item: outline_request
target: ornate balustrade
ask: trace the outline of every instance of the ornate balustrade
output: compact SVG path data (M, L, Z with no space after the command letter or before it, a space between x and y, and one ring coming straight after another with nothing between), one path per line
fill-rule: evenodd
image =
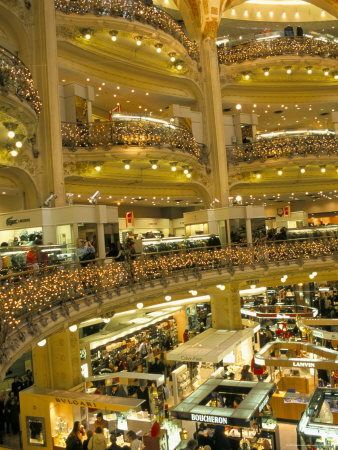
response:
M327 41L306 37L279 37L272 39L252 40L232 46L218 46L218 56L220 64L231 65L261 58L268 58L274 56L284 55L305 56L317 56L325 58L337 58L338 54L338 44L333 41L325 40Z
M338 138L334 135L307 135L302 136L295 136L266 139L261 139L256 142L233 146L227 148L228 162L232 164L236 164L243 162L263 161L284 158L301 157L314 156L318 157L323 156L338 156Z
M130 145L135 145L143 147L156 146L156 147L167 146L172 150L178 150L195 156L200 162L205 161L205 156L201 148L192 135L188 130L171 125L140 119L131 119L123 120L116 118L109 122L105 122L84 124L64 123L61 125L62 129L62 134L63 146L75 151L79 148L84 148L91 151L94 147L101 147L106 148L112 146Z
M146 4L141 0L55 0L55 6L56 10L69 14L73 13L83 15L88 14L92 14L104 16L110 16L123 18L131 21L135 20L161 30L172 36L184 46L191 58L199 60L199 52L197 44L193 42L189 39L181 25L167 13L158 7Z
M3 277L0 292L0 347L4 346L7 336L22 325L33 324L34 320L43 319L42 314L50 311L53 316L53 308L59 306L67 317L67 307L72 306L77 309L77 301L91 295L100 303L100 296L106 294L111 297L113 291L118 295L121 288L127 286L131 288L137 285L141 287L156 280L166 283L171 279L190 272L200 278L203 272L216 270L220 271L224 268L232 273L236 267L243 269L247 267L252 269L262 265L267 268L269 263L290 262L294 261L301 262L327 256L337 256L338 250L338 238L327 238L298 241L276 242L250 247L235 246L223 248L189 250L156 254L141 255L134 260L122 262L115 262L103 265L90 265L80 268L78 264L73 264L47 268L45 272L36 273L32 271L27 274L17 274L10 277ZM0 364L2 358L0 353Z
M27 101L35 111L37 114L40 112L42 105L38 92L34 87L32 76L29 70L20 59L4 48L0 46L0 90L3 90L12 92L21 100Z

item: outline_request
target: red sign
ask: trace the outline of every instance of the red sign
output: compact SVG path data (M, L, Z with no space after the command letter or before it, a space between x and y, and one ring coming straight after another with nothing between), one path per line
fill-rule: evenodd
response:
M291 216L291 212L290 205L286 206L283 209L283 217L289 217Z
M130 227L134 227L134 216L133 211L131 212L126 212L125 214L126 228Z

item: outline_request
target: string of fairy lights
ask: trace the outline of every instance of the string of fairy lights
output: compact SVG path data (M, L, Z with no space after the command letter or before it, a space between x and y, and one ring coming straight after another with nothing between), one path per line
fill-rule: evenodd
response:
M201 149L189 130L178 127L144 120L144 119L138 121L113 119L112 121L106 122L84 124L62 123L62 136L63 146L68 148L75 152L77 148L84 148L90 150L94 147L106 147L118 145L135 145L143 147L148 146L162 146L166 145L174 149L191 154L200 160L202 156Z
M85 267L71 266L49 267L41 267L39 272L32 271L27 275L14 274L10 277L3 278L0 290L0 341L0 348L3 343L6 335L24 323L29 323L42 317L40 313L46 313L56 306L60 306L66 310L70 305L76 305L76 300L91 295L98 297L115 289L118 293L119 289L137 284L142 287L145 283L177 276L191 271L196 274L205 271L223 268L231 270L234 266L242 267L286 261L299 261L337 254L338 250L338 238L326 238L297 241L271 242L257 245L252 247L228 246L224 248L201 249L142 255L133 260L129 259L123 262L115 262L104 265L98 265L92 264Z
M232 147L229 160L234 163L245 162L250 162L259 160L262 161L281 158L297 156L306 156L310 155L317 156L338 156L338 138L334 135L311 135L307 136L292 136L269 139L261 139L255 142L238 145Z
M338 55L338 45L333 41L325 41L304 37L284 37L262 40L253 40L245 42L232 46L222 45L218 46L218 56L220 64L230 65L260 58L267 58L273 56L283 55L312 56L318 56L336 59Z
M123 18L132 21L136 21L153 26L154 28L159 29L172 36L182 44L186 49L191 59L199 60L199 52L197 44L189 39L180 24L167 13L158 7L153 5L146 4L141 0L112 0L108 1L104 0L55 0L55 8L59 11L68 14L74 13L83 15L89 13L97 15L110 16Z
M40 113L42 105L38 92L34 87L32 76L29 70L21 60L4 48L0 46L0 87L14 90L16 96L27 101L33 108L38 115Z

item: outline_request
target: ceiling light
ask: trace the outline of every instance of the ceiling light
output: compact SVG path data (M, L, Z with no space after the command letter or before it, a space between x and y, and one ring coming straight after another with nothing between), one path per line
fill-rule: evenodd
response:
M295 16L298 20L299 16L299 14L298 10L295 14Z
M327 76L329 75L329 70L330 69L326 68L324 70L323 68L324 75Z
M317 276L317 272L313 271L315 272L312 272L312 274L314 277Z
M176 165L177 167L177 162L172 162L170 163L171 167L171 171L175 172L177 169Z
M44 339L42 340L36 344L41 347L42 347L46 345L46 339Z
M124 168L127 170L131 169L130 168L130 164L131 160L125 160L121 161L124 163Z
M217 287L217 288L223 291L224 289L225 291L225 286L220 284L215 286Z
M265 76L269 76L269 70L271 69L267 68L263 68L263 71Z
M245 80L249 80L250 78L250 74L249 73L245 73L244 76Z
M241 202L242 200L242 196L241 195L237 195L235 198L236 202Z
M338 80L338 73L335 73L334 75L334 79L337 80Z
M248 12L246 9L244 12L244 16L247 17L248 17Z
M22 148L22 144L23 145L21 141L17 141L15 144L17 148Z
M282 18L285 19L286 17L286 12L283 12L282 14Z
M256 178L259 179L261 178L261 173L259 172L255 172Z
M95 166L95 170L98 172L100 172L102 168L100 165L96 165L98 166Z
M9 131L8 133L8 137L12 139L12 137L13 139L15 135L14 131Z
M292 70L291 66L287 66L285 67L286 71L287 74L291 74L292 72Z
M261 13L259 10L257 13L257 17L260 18L261 18Z
M176 56L175 58L176 54L175 52L171 52L167 55L171 58L170 59L171 62L175 62L176 58Z
M150 160L151 167L154 171L155 170L159 167L158 166L157 164L158 160Z
M14 149L10 151L11 156L16 157L18 154L17 150Z
M306 68L307 72L309 75L312 74L312 66L307 66Z
M321 173L326 173L326 166L324 165L322 165L320 171L321 169Z
M182 70L183 67L181 63L178 63L176 66L177 70L180 70L178 71Z
M282 169L278 169L277 173L279 176L283 175L283 170Z
M166 301L170 301L172 298L170 295L166 295L165 298Z
M186 175L187 178L191 178L191 176L192 176L190 172L189 171Z
M78 328L76 324L69 326L69 330L72 332L76 332Z
M161 53L163 45L162 43L158 43L155 45L156 51L157 53Z
M142 42L142 38L143 40L142 36L137 36L135 37L136 43L138 46L141 46Z
M324 17L325 17L325 11L321 11L321 16Z
M306 170L305 167L300 167L300 173L304 174Z
M271 12L270 10L269 15L271 18L274 16L274 12L272 11Z
M143 307L143 303L139 302L141 303L137 303L137 305L136 305L138 309L142 309Z
M190 290L189 293L194 296L196 296L198 292L195 290Z
M111 40L115 42L117 39L118 31L113 30L108 33L111 35Z
M235 106L236 110L238 110L238 111L242 109L242 105L240 104L236 104L236 108Z

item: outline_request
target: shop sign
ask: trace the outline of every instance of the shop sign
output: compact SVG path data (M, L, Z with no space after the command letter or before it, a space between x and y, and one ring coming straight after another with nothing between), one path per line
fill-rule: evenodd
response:
M298 362L293 362L292 365L294 367L300 367L309 368L313 368L315 367L315 363L310 362L306 362L296 361Z
M202 362L202 357L198 357L190 356L181 355L181 361L185 361L198 362Z
M18 219L14 219L13 216L6 218L6 224L7 226L11 226L20 223L25 223L30 222L30 218Z
M321 338L323 338L324 334L323 336L323 332L318 331L314 330L312 332L313 336Z
M55 401L58 403L68 404L71 405L84 407L97 408L96 403L94 402L80 400L72 399L67 399L63 398L55 397Z
M199 414L191 414L190 419L192 421L208 423L220 424L224 425L228 424L228 419L227 417L215 416Z

